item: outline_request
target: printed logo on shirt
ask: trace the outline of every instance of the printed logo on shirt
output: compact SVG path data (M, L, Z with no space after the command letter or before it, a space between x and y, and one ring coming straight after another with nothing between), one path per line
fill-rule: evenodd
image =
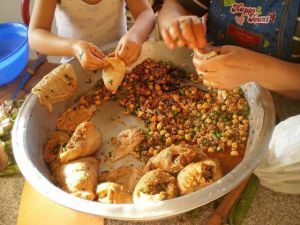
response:
M244 23L247 22L250 24L268 24L274 22L276 18L276 12L270 12L266 15L262 15L262 8L261 6L257 7L253 7L245 6L244 3L233 3L230 7L230 13L234 15L235 15L235 20L237 24L243 26Z

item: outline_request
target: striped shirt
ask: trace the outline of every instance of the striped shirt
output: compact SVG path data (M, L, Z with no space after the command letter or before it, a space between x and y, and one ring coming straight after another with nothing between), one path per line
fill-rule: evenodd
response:
M201 16L207 12L209 12L208 11L210 4L210 0L177 0L184 8L192 14L196 15ZM299 10L297 19L296 28L294 32L293 38L292 41L292 53L291 57L295 59L296 62L300 63L300 10Z

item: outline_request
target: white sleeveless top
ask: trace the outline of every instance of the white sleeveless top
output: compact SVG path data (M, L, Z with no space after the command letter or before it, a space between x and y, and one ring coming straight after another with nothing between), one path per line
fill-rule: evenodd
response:
M102 0L95 5L90 5L80 0L61 0L61 3L56 5L55 16L56 25L57 27L59 36L66 37L88 41L96 45L101 49L101 47L114 41L118 41L126 32L127 28L126 24L125 5L125 0Z

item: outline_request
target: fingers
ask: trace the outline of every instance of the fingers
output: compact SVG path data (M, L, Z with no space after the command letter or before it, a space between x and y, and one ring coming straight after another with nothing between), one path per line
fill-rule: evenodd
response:
M89 49L91 53L92 54L96 57L102 59L106 56L96 47L97 46L91 45Z
M192 48L197 48L197 41L193 31L192 24L192 20L190 19L186 19L179 22L179 27L181 31L182 35L182 36L185 40L186 43L188 47L194 49Z
M176 44L171 37L169 33L167 28L163 28L161 31L161 33L162 37L166 44L170 49L172 49L176 47Z
M141 46L139 44L129 41L125 41L120 45L120 49L116 49L116 55L122 59L126 64L126 65L130 65L134 63L138 58L140 55L141 50Z
M201 19L195 16L183 16L180 17L168 27L161 29L161 34L163 39L169 48L182 47L186 46L190 48L204 48L206 44L206 40L205 36L206 32L205 18Z
M183 37L180 28L179 30L179 25L178 21L176 21L167 29L169 34L173 41L176 45L178 47L182 47L186 45L186 43Z
M201 20L197 17L192 17L192 28L194 35L194 36L196 40L196 48L202 49L203 48L206 46L206 39L205 24L203 24Z

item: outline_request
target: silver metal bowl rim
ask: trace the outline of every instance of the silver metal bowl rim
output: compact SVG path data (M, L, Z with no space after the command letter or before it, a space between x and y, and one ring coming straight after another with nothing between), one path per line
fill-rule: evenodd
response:
M30 94L24 103L19 113L24 117L17 116L12 133L13 152L18 165L22 173L28 182L39 192L50 199L62 205L78 211L101 216L114 219L127 220L157 220L177 215L191 210L208 203L222 196L232 190L253 172L260 160L268 150L268 146L275 123L274 104L270 92L253 83L253 87L256 88L258 93L261 93L259 100L264 108L264 123L262 127L261 133L264 133L265 138L259 142L256 142L250 147L260 149L246 161L244 160L229 173L220 180L212 184L208 187L190 194L173 199L156 203L139 205L131 204L108 204L84 200L73 196L63 191L50 182L37 168L31 161L24 147L28 145L25 138L25 134L28 121L26 119L31 115L31 107L36 104L38 100L35 95Z

